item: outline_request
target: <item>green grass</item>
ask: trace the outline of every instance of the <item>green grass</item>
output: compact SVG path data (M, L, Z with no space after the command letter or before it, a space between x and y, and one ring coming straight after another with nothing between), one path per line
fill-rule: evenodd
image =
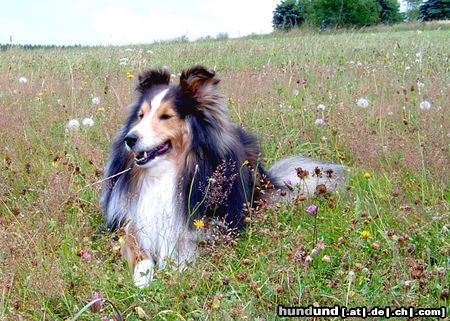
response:
M191 43L179 42L126 47L57 49L26 51L13 48L0 54L0 319L60 320L73 318L89 301L95 291L108 300L129 320L143 318L159 320L274 320L277 304L302 306L318 305L448 307L449 261L449 156L450 115L448 111L449 47L450 30L444 25L437 29L422 28L422 33L402 27L369 29L363 32L302 32L249 37L235 40L207 40ZM124 119L127 105L133 101L134 78L127 78L127 72L137 75L140 69L167 65L175 75L184 68L199 63L214 67L220 75L231 115L236 123L259 135L267 165L289 155L303 154L349 165L347 187L329 197L290 204L276 204L255 213L245 231L231 244L208 246L201 257L182 273L168 269L157 272L155 281L145 290L134 288L128 269L119 254L119 236L105 232L99 204L98 170L103 167L112 138ZM105 305L100 313L88 308L77 320L98 320L105 316L113 317L112 305ZM96 125L75 130L65 129L69 119L92 117ZM315 245L315 232L326 246L308 264L304 261ZM304 208L313 203L320 207L317 218L308 215ZM355 101L361 97L369 99L369 108L359 108ZM432 103L431 110L423 111L418 107L425 99ZM98 111L91 101L96 95L105 111ZM317 118L325 118L325 126L314 125ZM129 65L118 64L123 56L129 59ZM21 75L29 79L26 84L18 83ZM327 105L323 112L317 110L318 103ZM89 260L79 257L83 251L91 256ZM362 231L370 232L369 238L362 238ZM370 172L371 179L364 178L365 172ZM348 276L352 270L355 274L354 280Z

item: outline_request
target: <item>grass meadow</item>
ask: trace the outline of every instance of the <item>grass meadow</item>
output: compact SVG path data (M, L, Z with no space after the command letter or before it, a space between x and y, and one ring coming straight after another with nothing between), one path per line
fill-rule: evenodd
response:
M34 50L30 51L14 48L0 53L0 320L71 320L91 299L95 291L106 300L102 309L87 308L77 320L114 320L114 306L128 320L275 320L277 305L309 305L449 307L450 153L449 71L450 33L449 25L417 26L412 27L376 28L360 31L306 32L191 42L170 42L136 46ZM142 290L134 287L128 268L120 257L120 236L106 231L98 201L102 171L112 139L127 114L127 107L134 99L134 87L139 70L160 66L168 66L175 76L183 69L198 63L217 69L232 119L238 124L259 136L267 166L284 157L301 154L348 165L347 186L331 196L269 206L253 213L244 232L232 242L205 247L203 255L182 273L172 269L158 271L149 287ZM318 216L312 216L304 211L311 203L318 206ZM70 119L79 119L80 127L67 128ZM93 118L93 126L83 125L84 118Z

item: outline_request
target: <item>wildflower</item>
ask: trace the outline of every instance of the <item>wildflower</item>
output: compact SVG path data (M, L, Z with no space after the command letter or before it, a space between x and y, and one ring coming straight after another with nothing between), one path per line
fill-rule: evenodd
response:
M119 65L127 65L129 61L129 59L125 57L124 58L120 58L119 63Z
M324 111L326 108L327 107L323 104L319 104L317 107L317 110Z
M305 263L308 264L312 263L312 257L308 255L305 259Z
M322 136L320 140L322 143L326 143L327 141L327 137L326 136Z
M293 94L294 96L298 96L300 92L298 89L295 89Z
M320 251L316 248L313 248L311 252L311 253L312 256L316 256L319 252Z
M364 238L368 238L372 235L371 234L369 231L365 230L364 229L361 233L361 237Z
M98 112L103 112L104 110L105 109L101 106L98 106L97 111Z
M356 278L356 274L352 269L350 272L349 270L348 277L348 278L350 282L354 280Z
M194 223L193 223L196 228L199 229L204 227L204 223L203 220L194 220Z
M83 261L89 261L91 260L91 256L90 252L86 250L82 250L80 256Z
M19 78L19 83L26 84L28 81L29 80L25 77L23 76Z
M317 244L317 247L319 250L323 250L325 248L325 244L324 244L323 240L319 240Z
M406 66L405 69L407 71L408 71L412 68L410 66Z
M318 207L316 205L312 204L313 205L308 206L305 211L309 214L312 215L316 215L318 210Z
M68 122L66 127L70 129L75 129L79 127L80 125L79 121L77 119L73 119Z
M369 179L371 178L371 174L369 172L365 172L364 177L364 178L368 180Z
M442 228L442 230L441 230L443 234L449 234L449 229L445 224Z
M359 98L356 103L357 103L357 105L361 108L367 108L369 105L369 101L367 99L363 98Z
M431 107L431 103L428 101L422 101L420 104L420 109L424 111L428 111Z
M130 79L134 77L134 76L131 72L127 72L127 78Z
M322 257L322 261L328 263L332 262L331 261L331 258L327 255L325 255Z
M146 52L150 54L151 54L155 53L151 50L147 50Z
M98 97L93 97L92 100L92 104L96 106L98 106L100 102L100 98Z
M349 167L345 170L348 172L351 172L352 170L353 169Z
M94 292L91 298L91 303L92 301L96 301L95 303L91 305L91 309L95 312L99 311L103 308L103 304L104 300L101 295L97 292Z
M82 122L83 125L85 126L92 127L95 123L93 119L91 118L84 118Z
M370 273L370 270L367 268L365 268L362 270L365 275L366 273L366 275Z
M321 118L319 118L315 120L315 125L319 126L324 125L325 121Z
M379 250L381 244L380 241L377 241L375 242L371 245L372 249L377 250Z

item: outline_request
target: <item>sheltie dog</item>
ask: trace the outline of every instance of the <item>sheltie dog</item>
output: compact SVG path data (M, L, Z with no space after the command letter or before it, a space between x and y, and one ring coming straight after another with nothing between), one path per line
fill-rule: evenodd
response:
M283 195L292 196L295 189L297 194L312 195L318 187L329 192L341 183L344 171L342 166L300 157L292 157L276 163L266 172L260 163L261 153L256 138L232 123L218 86L219 80L214 72L202 66L195 66L182 72L177 85L171 84L171 74L166 70L149 70L140 75L136 90L138 94L136 102L132 105L129 117L113 142L110 157L105 169L105 180L100 201L110 230L122 228L125 234L122 255L128 260L136 287L143 287L151 282L154 268L162 268L169 262L181 267L196 257L198 251L198 242L208 236L200 226L207 222L238 231L243 228L245 215L258 201L271 201Z

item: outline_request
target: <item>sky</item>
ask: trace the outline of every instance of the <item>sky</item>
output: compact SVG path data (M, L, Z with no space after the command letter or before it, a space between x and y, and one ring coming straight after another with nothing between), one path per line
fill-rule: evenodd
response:
M185 36L192 40L209 35L213 36L225 32L231 37L238 37L253 33L268 33L272 31L272 12L280 0L169 0L0 0L0 43L9 43L12 35L12 42L18 44L47 44L68 45L72 44L93 45L121 45L141 43L148 43L159 40L165 40Z
M206 36L216 36L220 33L226 33L231 37L244 36L253 33L270 33L272 29L272 13L280 0L142 0L0 0L0 43L10 43L11 38L13 44L98 45L121 45L146 43L186 36L191 40Z

